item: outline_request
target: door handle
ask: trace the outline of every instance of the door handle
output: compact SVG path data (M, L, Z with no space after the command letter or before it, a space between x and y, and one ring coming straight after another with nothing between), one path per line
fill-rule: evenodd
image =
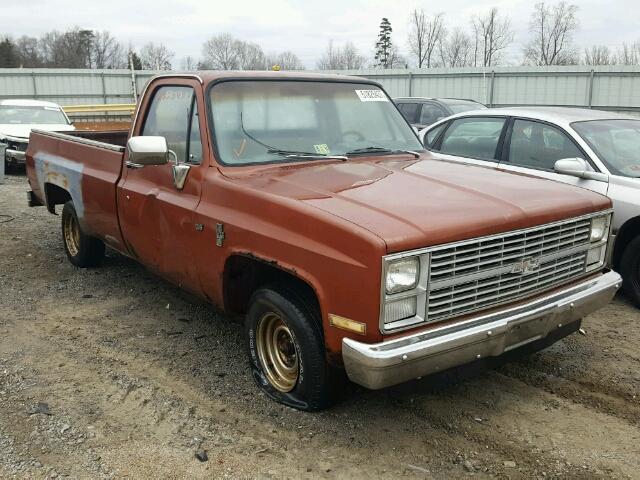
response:
M144 166L144 165L139 164L128 161L126 161L124 165L128 168L136 169L145 167Z

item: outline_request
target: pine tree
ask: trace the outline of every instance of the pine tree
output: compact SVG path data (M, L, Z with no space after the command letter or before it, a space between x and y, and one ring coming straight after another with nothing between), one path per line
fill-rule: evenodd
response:
M387 18L383 18L380 25L380 32L378 36L378 40L376 43L376 51L375 55L376 65L385 68L389 68L389 59L392 47L392 43L391 38L392 28L388 19Z
M20 66L20 59L14 43L8 38L4 38L0 43L0 68L14 68Z

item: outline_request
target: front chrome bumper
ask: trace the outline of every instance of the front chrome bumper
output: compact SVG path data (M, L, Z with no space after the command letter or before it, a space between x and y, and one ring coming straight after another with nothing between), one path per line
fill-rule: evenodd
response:
M371 389L379 389L461 365L485 357L498 356L510 350L546 337L557 329L580 319L605 305L612 299L622 282L620 275L612 270L595 277L590 278L576 285L538 297L526 303L487 314L473 317L460 322L374 344L367 344L348 338L343 339L342 354L347 375L354 382Z

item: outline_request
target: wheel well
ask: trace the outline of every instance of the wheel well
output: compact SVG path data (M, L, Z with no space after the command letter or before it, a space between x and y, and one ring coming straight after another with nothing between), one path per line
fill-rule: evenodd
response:
M620 260L626 247L636 236L640 235L640 217L636 217L629 220L621 227L616 236L612 260L613 268L618 269Z
M223 289L225 310L234 314L242 314L246 313L251 295L259 288L271 284L283 284L295 289L306 298L310 300L320 313L319 303L314 289L306 282L295 275L271 263L251 256L233 255L227 259L223 276Z
M55 214L55 205L63 205L71 200L71 196L69 192L61 187L57 185L50 183L45 183L44 188L44 192L46 204L48 211Z

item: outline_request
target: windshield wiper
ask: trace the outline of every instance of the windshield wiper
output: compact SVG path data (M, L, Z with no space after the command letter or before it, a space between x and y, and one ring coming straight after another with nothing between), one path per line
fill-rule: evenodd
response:
M346 155L370 154L378 153L385 154L404 153L412 155L416 158L420 157L419 153L414 151L398 149L394 150L387 148L379 146L370 146L356 149L346 152Z
M345 156L334 155L320 154L311 152L284 150L273 148L267 149L267 153L271 154L280 155L286 158L292 158L315 159L330 159L341 160L345 161L349 158Z

